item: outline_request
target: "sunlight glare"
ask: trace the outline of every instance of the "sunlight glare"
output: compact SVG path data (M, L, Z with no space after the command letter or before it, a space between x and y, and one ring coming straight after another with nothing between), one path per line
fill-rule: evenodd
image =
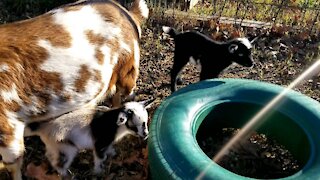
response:
M264 122L267 118L263 118L270 110L275 108L279 103L282 99L286 93L300 84L305 80L309 79L313 76L317 75L319 73L320 69L320 60L319 58L316 62L305 71L297 78L286 88L278 95L273 99L263 108L250 120L246 123L244 127L240 129L238 133L233 136L221 149L212 159L213 161L217 163L221 160L224 155L228 154L229 151L237 142L250 136L251 132L252 132ZM210 164L198 175L196 179L199 180L203 178L206 172L210 168L211 164Z

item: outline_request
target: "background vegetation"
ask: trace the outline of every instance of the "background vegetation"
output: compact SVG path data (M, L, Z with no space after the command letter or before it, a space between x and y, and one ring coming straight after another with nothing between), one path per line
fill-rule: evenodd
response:
M77 0L1 0L0 3L0 23L4 23L18 20L30 18L48 11L54 8L67 3L74 2Z

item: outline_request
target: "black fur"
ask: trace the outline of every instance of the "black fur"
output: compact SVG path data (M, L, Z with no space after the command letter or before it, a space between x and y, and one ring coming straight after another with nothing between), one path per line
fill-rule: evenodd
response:
M27 125L31 131L37 131L39 128L41 123L39 122L34 122L27 124Z
M198 59L202 69L200 73L200 80L215 78L226 68L234 62L244 66L249 67L253 65L253 62L251 53L251 49L249 49L240 41L236 39L225 42L218 42L213 40L197 31L190 31L182 33L177 32L175 29L171 28L167 33L173 38L175 43L174 58L174 63L171 72L171 91L173 92L177 90L176 86L179 74L181 70L189 61L191 56L196 62ZM238 46L234 53L230 53L229 49L231 44ZM244 56L239 56L240 53Z
M99 158L103 158L105 155L105 150L113 141L115 137L117 129L118 129L117 121L119 113L124 110L122 109L124 108L118 108L120 109L116 109L109 111L106 112L102 115L94 118L90 124L92 135L95 141L95 149L97 154Z
M65 164L67 161L67 157L63 152L59 152L59 157L57 166L61 168L63 168Z

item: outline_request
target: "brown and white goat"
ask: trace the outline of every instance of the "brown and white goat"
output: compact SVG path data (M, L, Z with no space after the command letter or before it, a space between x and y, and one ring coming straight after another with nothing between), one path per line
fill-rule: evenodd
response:
M97 175L103 171L103 163L107 156L111 156L115 155L115 151L113 145L119 141L123 137L128 134L132 134L146 139L149 133L147 123L148 125L148 114L147 109L151 104L147 105L148 101L143 101L139 102L127 102L121 107L110 109L104 106L91 109L92 108L81 109L65 114L53 120L46 122L34 122L26 125L26 135L38 135L44 143L46 147L46 155L54 168L64 177L68 176L67 171L77 154L80 150L89 149L93 150L94 160L94 171Z
M121 94L125 96L131 94L136 85L138 74L140 52L139 47L139 39L141 35L141 23L148 15L148 9L144 0L136 0L128 11L116 2L109 0L83 0L76 3L66 5L34 18L0 26L0 152L3 162L12 174L14 179L21 179L20 167L24 150L24 143L23 138L25 123L44 121L55 118L61 115L78 109L95 106L107 97L116 97L114 102L118 102Z

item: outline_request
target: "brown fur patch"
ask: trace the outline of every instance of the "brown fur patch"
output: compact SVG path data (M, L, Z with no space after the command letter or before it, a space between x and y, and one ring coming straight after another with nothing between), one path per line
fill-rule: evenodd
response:
M17 103L19 102L14 101L13 102L6 104L7 109L8 111L17 112L21 109L21 106Z
M59 93L60 92L63 90L63 86L64 86L62 82L61 75L59 73L55 72L39 71L40 73L41 79L37 80L39 81L39 86L43 87L47 86L47 87L55 92Z
M81 65L81 69L79 71L79 75L80 75L78 79L75 82L76 93L77 92L84 92L85 88L87 84L87 83L91 77L92 75L90 71L89 71L87 66L85 65Z
M100 49L101 47L105 42L106 41L104 37L100 35L96 34L94 34L92 30L88 31L86 33L88 39L91 44L96 45L96 49L95 56L97 58L98 62L100 65L103 64L104 60L104 55L101 51Z
M101 14L104 18L116 23L121 30L122 35L123 39L116 39L109 40L105 43L111 48L111 64L115 64L108 88L108 92L110 93L112 87L116 86L116 90L119 91L122 95L126 96L130 94L133 89L136 85L136 81L138 77L138 68L140 67L135 67L134 62L134 57L133 40L139 41L136 27L140 26L139 22L127 11L117 3L110 4L110 6L94 6ZM129 45L131 52L129 53L125 50L121 48L119 44L120 40L124 41L125 44ZM132 17L133 22L126 18L121 18L128 15ZM116 52L119 57L116 63L114 57Z
M96 70L95 69L94 73L93 77L94 75L94 80L98 82L101 82L102 80L101 72Z
M117 91L119 90L126 96L130 94L132 90L136 85L136 81L138 77L138 67L135 67L134 62L134 56L135 55L132 54L128 55L123 55L119 57L119 61L117 65L115 66L111 79L109 83L109 89L110 91L113 86L117 86Z
M19 39L19 42L23 43L27 43L36 44L38 40L42 39L47 40L54 46L59 47L64 47L66 48L71 46L71 37L69 33L60 25L55 23L51 13L45 14L32 19L22 21L9 24L2 25L0 28L0 40L7 40L12 42L16 42L15 39Z
M138 38L135 27L140 27L140 22L125 9L116 2L113 2L109 4L102 4L98 3L93 6L103 16L106 21L115 22L122 31L123 40L126 44L130 46L131 52L130 54L123 49L121 49L119 42L120 39L114 39L105 41L99 36L95 35L91 32L87 32L87 36L89 37L91 43L100 46L104 43L110 48L111 54L110 53L111 60L110 64L115 64L113 71L112 76L109 83L108 89L109 93L113 86L117 86L117 90L121 91L125 96L130 94L133 89L136 85L136 81L138 76L138 67L135 67L134 62L134 57L133 40L138 40ZM100 63L102 58L102 54L97 49L96 56ZM127 15L131 17L133 21L122 17ZM119 57L116 63L114 57L116 54L116 52Z
M93 33L93 32L94 31L90 30L85 33L90 43L94 45L101 46L104 44L105 40L106 39L102 36L98 34Z
M123 49L121 49L119 42L119 40L110 40L105 43L109 46L107 47L111 47L111 51L110 58L111 56L110 63L111 64L115 65L118 62L116 62L114 57L117 52L119 56L119 53L122 53ZM119 62L119 57L118 60Z
M1 73L1 79L4 80L0 85L0 89L9 89L3 86L10 86L11 83L15 83L17 87L18 95L26 105L32 103L29 96L34 95L39 96L44 107L49 101L48 91L52 90L55 92L61 91L63 87L59 74L41 71L39 67L49 55L44 48L38 46L38 40L45 39L49 41L52 45L62 47L69 47L71 44L71 38L67 32L59 25L52 23L52 19L49 14L45 14L36 18L28 20L5 25L0 26L0 36L1 40L0 45L0 62L6 62L10 68L7 73ZM13 39L20 39L18 41Z
M19 104L13 101L7 104L0 96L0 146L8 146L14 137L14 127L10 126L8 119L5 114L5 110L16 112L20 110L22 105L29 106L27 105L36 106L37 110L32 114L34 112L29 112L31 116L40 117L42 112L46 113L47 108L50 103L52 93L57 94L62 102L70 100L73 94L64 94L63 89L64 84L59 74L55 72L46 72L41 70L40 66L49 56L48 52L43 48L38 45L39 40L47 40L53 47L66 48L71 47L72 37L61 25L55 23L53 17L53 11L35 18L23 21L0 26L0 64L6 64L9 68L5 71L0 73L0 90L11 90L13 84L15 84L18 95L23 103ZM133 16L134 24L126 18L127 14L125 10L116 3L99 3L89 5L95 8L107 22L112 22L118 26L122 31L123 41L131 47L131 55L120 48L119 39L113 39L108 42L100 36L90 31L86 32L89 41L96 46L96 50L95 55L99 64L103 64L104 56L100 49L105 43L110 48L111 52L110 57L114 57L115 55L119 55L118 61L111 63L115 63L109 87L115 86L126 94L130 93L132 89L135 85L138 74L138 67L135 67L134 61L133 40L139 40L134 25L140 26L138 21ZM91 72L88 66L83 65L79 71L80 76L75 83L75 87L78 92L84 91L91 77L98 81L102 81L101 72ZM76 11L83 7L85 3L78 6L67 6L62 9L65 11ZM101 93L103 85L98 93ZM21 141L23 148L23 137ZM34 97L37 97L34 103ZM109 82L101 82L103 84Z
M98 62L98 64L102 65L104 62L104 55L101 50L100 51L97 47L96 49L95 56L97 58Z

